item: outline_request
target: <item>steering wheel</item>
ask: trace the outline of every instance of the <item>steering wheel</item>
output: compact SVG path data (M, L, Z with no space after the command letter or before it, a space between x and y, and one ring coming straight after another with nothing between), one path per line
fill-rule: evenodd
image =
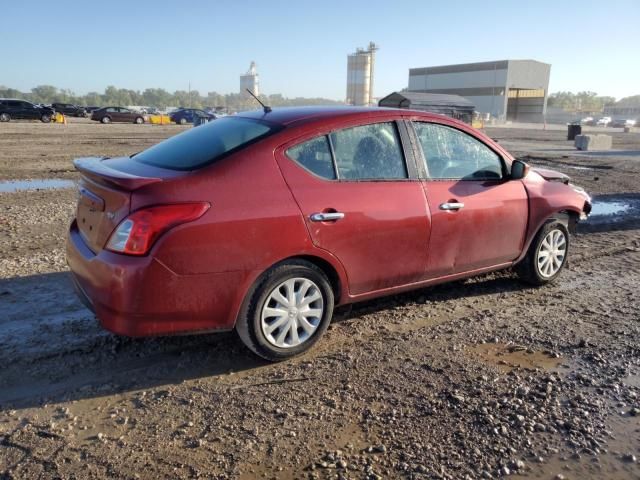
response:
M448 166L442 171L441 178L445 178L460 179L465 177L467 173L463 167L453 165Z
M431 177L436 178L442 178L442 174L444 170L448 167L449 162L446 158L434 156L427 159L427 164L429 172L428 172Z

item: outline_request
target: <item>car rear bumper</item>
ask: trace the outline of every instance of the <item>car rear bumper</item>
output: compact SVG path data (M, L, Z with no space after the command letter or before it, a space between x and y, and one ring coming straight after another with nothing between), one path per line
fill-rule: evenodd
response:
M245 272L231 272L191 275L178 275L152 256L136 257L121 255L102 250L97 255L88 248L81 236L74 221L70 228L67 240L67 261L71 271L76 292L85 305L95 313L104 328L114 333L133 337L174 334L232 329L241 299L241 286L246 278Z

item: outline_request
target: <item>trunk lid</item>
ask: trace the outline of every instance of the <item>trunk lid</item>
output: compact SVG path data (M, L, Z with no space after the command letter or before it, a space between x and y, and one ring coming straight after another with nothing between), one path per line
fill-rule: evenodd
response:
M79 194L77 206L76 218L78 229L89 248L95 253L101 251L115 228L130 212L132 195L135 190L164 181L172 175L166 171L140 164L127 157L113 159L93 158L81 158L74 161L75 168L82 174L79 184Z

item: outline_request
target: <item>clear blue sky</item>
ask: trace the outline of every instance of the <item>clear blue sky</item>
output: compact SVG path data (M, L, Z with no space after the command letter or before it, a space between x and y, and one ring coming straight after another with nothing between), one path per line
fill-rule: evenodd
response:
M168 90L187 89L188 82L202 94L236 92L239 87L238 75L246 71L251 60L257 61L263 92L289 96L320 96L344 100L346 85L346 56L357 47L364 47L371 39L381 46L377 56L375 92L377 97L407 86L408 68L490 60L531 58L552 64L550 90L591 91L619 98L640 93L640 0L574 1L569 0L520 2L513 1L341 0L253 1L237 0L183 1L111 0L105 1L25 0L4 2L0 9L3 20L0 32L0 84L25 91L40 84L50 84L82 94L92 90L101 91L108 85L134 89L160 87Z

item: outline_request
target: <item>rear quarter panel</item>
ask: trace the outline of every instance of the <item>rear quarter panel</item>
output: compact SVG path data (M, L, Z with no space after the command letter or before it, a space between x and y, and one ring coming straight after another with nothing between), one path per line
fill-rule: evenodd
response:
M274 158L274 150L283 140L281 134L276 134L218 162L180 178L142 188L132 194L132 210L154 204L199 201L208 201L212 207L197 221L179 226L160 238L151 253L170 269L181 275L238 271L255 272L254 278L277 262L293 256L306 255L317 255L332 264L339 274L343 274L338 261L312 244L301 212L282 176Z

